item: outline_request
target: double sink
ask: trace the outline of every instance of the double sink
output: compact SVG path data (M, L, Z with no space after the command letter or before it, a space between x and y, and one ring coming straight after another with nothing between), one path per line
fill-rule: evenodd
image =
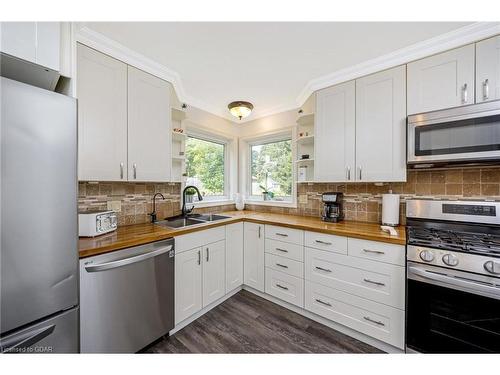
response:
M170 228L180 228L207 223L227 219L231 218L228 216L213 214L195 214L184 217L185 216L178 216L159 221L154 224Z

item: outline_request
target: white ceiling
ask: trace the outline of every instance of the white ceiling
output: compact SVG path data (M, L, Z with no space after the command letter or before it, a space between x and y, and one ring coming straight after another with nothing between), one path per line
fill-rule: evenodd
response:
M381 22L279 23L187 23L106 22L102 23L85 23L87 27L149 58L178 73L186 96L204 109L219 115L227 113L227 103L236 100L249 100L256 106L250 119L298 107L297 98L308 82L321 77L467 25L467 23L429 23L406 22L398 23Z

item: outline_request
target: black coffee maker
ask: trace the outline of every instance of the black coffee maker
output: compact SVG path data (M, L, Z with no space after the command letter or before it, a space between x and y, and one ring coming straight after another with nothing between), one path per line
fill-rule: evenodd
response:
M327 192L322 194L322 200L324 204L322 215L322 220L328 222L338 222L343 220L343 193L335 192Z

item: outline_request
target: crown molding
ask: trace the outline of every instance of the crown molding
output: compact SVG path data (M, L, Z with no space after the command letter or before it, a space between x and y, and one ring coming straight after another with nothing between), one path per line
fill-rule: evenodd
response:
M296 99L297 108L301 106L315 91L334 85L370 74L374 73L439 53L487 38L495 35L500 34L500 22L477 22L463 27L414 44L376 58L365 61L361 63L329 74L309 81Z

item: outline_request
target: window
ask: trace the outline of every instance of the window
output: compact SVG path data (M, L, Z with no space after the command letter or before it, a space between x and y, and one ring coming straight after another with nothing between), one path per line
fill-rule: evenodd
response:
M252 199L271 201L292 201L293 184L292 163L292 146L291 137L279 140L255 142L249 145L250 149L250 182L249 191Z
M200 191L205 200L218 200L225 199L227 195L226 189L227 189L225 165L226 157L226 144L221 142L207 140L191 136L188 136L186 142L186 161L187 179L186 184L196 186Z

